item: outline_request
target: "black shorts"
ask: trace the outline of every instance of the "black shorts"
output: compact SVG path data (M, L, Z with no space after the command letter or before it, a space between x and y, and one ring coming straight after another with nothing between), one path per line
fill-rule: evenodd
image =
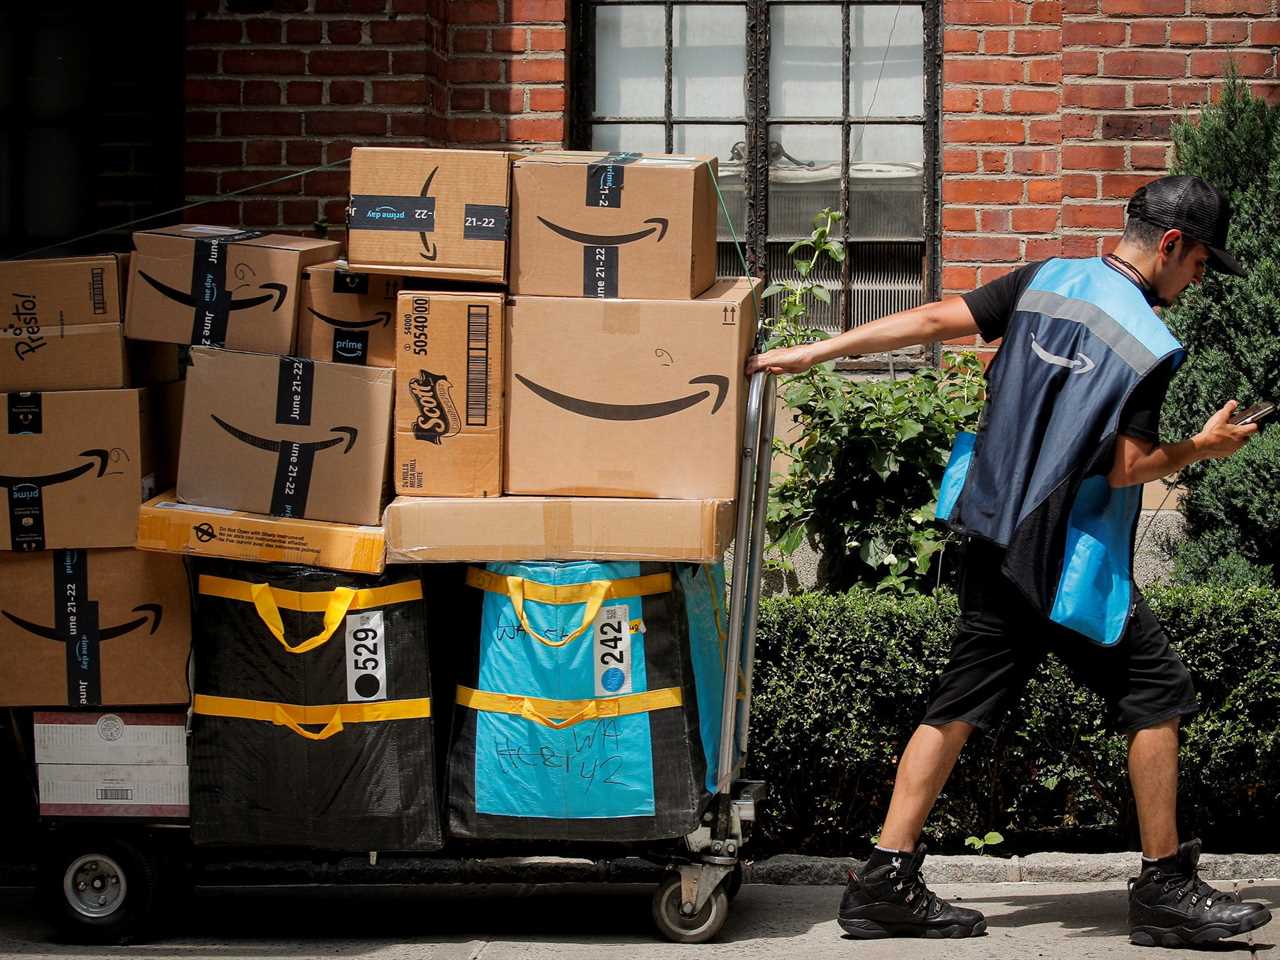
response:
M1200 709L1192 678L1144 600L1139 595L1125 633L1114 647L1105 647L1054 623L1035 610L1020 591L1000 573L1004 550L974 539L966 545L960 573L960 620L950 657L937 683L923 723L935 726L959 720L990 731L1013 704L1048 651L1055 653L1075 679L1106 701L1109 723L1117 732L1130 733L1178 717L1193 714Z

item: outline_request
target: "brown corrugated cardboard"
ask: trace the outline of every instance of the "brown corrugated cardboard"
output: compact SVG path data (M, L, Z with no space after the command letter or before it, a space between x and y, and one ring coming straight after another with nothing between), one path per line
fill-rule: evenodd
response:
M125 333L129 338L187 344L201 344L285 355L292 349L298 310L300 273L304 267L338 258L341 249L336 242L210 226L187 224L133 233L136 252L132 257Z
M0 262L0 297L3 301L3 318L0 322L0 391L118 388L127 385L123 337L124 275L128 257L107 255L43 260Z
M0 294L4 301L4 333L30 339L39 337L43 331L67 326L120 323L124 320L124 280L129 258L125 255L108 254L104 255L37 260L16 260L0 262ZM32 344L32 350L39 351L39 342Z
M481 500L473 499L399 497L389 505L384 515L389 563L511 560L664 560L706 563L719 561L733 536L734 503L728 500L662 500L615 498L537 497L506 497Z
M187 663L190 640L190 610L186 571L181 559L127 549L107 550L55 550L32 555L0 557L0 706L79 706L184 703L188 701Z
M502 492L503 296L495 294L404 291L398 298L394 482L397 493L418 496L493 497Z
M185 398L177 488L178 498L190 503L279 516L360 524L378 524L389 452L393 370L193 346Z
M0 392L121 388L129 382L122 323L110 323L44 328L37 352L25 352L29 340L6 337L0 340Z
M736 495L746 381L741 370L756 333L755 303L750 283L744 278L721 281L694 301L635 301L516 297L508 304L505 491L517 494L565 495L728 500Z
M336 261L305 268L302 278L303 296L298 326L296 355L329 362L388 367L395 367L395 325L396 295L401 285L400 278L350 271L345 261Z
M150 551L263 562L283 562L360 573L381 573L385 564L385 540L382 526L364 526L317 521L289 519L178 502L173 490L144 504L139 515L137 548Z
M499 284L505 282L508 229L510 154L496 151L426 149L398 147L356 147L352 152L350 170L350 203L348 211L348 257L353 269L422 277L473 281Z
M612 298L686 299L698 296L714 282L716 233L715 158L587 152L545 152L519 159L513 167L510 287L512 294Z
M0 490L5 502L0 511L0 550L30 551L59 548L132 546L136 535L137 513L143 498L154 493L156 463L141 425L151 417L150 399L144 390L117 390L0 394Z

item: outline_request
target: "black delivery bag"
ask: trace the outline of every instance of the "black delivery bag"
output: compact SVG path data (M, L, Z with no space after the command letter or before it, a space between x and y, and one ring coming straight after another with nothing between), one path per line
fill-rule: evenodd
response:
M190 773L192 835L197 844L295 846L334 851L430 851L442 845L435 775L424 601L418 574L400 568L375 578L294 565L203 561L196 564L192 736Z

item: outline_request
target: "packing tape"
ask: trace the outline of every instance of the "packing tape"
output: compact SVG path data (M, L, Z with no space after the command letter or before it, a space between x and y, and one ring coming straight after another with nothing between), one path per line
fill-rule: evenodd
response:
M573 540L573 520L571 503L566 501L550 500L543 505L543 536L547 551L557 551L570 548Z
M642 304L624 301L613 301L606 305L601 305L601 328L605 334L632 336L640 334L642 329L642 314L644 308Z

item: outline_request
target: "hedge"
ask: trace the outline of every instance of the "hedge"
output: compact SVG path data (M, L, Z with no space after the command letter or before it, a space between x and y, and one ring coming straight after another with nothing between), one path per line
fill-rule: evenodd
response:
M955 596L903 597L856 588L848 593L773 597L762 601L748 774L772 785L757 831L756 856L783 850L828 855L864 855L882 823L900 753L924 711L933 682L945 662L958 612ZM1151 589L1147 598L1194 677L1204 708L1183 730L1179 817L1184 836L1199 835L1213 848L1243 850L1276 846L1265 825L1280 821L1280 590L1187 586ZM1002 853L1038 849L1117 849L1137 846L1136 820L1126 774L1126 741L1104 729L1102 704L1050 657L997 732L971 739L925 830L935 848L961 851L964 837L996 829L1010 838Z

